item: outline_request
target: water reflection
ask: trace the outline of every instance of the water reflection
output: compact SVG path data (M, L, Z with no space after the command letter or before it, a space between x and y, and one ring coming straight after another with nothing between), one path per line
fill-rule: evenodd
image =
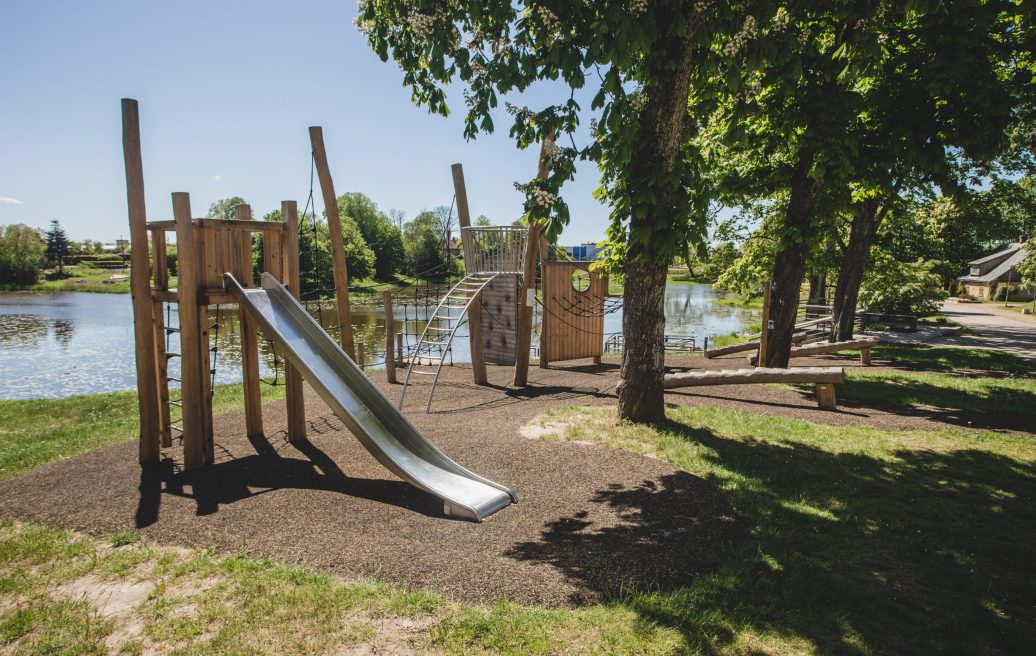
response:
M13 399L56 397L134 389L135 385L134 338L130 296L66 292L62 293L0 293L0 398ZM758 320L758 312L717 304L711 287L698 285L674 285L667 288L665 304L668 334L691 335L712 335L744 330L746 324ZM223 306L210 309L209 316L218 347L214 357L216 383L234 382L241 378L241 324L236 306ZM382 367L385 357L385 321L380 297L353 295L352 306L355 341L364 344L367 365ZM394 295L395 331L407 333L407 346L411 346L444 289L421 288L415 292ZM265 339L260 339L260 367L263 378L271 383L281 375L275 351ZM307 303L310 313L337 339L336 315L332 303ZM453 362L470 361L466 325L454 340ZM606 314L605 333L621 332L622 312ZM179 359L170 359L170 376L179 378ZM179 352L178 334L170 334L169 351ZM168 315L167 326L179 325L174 308Z

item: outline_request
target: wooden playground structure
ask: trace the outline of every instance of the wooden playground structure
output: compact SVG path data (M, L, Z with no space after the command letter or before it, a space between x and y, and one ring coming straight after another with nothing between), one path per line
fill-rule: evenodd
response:
M162 448L171 446L174 430L182 436L185 468L190 469L214 462L212 415L213 356L219 346L210 345L212 336L218 338L219 321L209 321L208 306L235 302L232 294L224 289L223 272L230 272L246 286L254 285L252 251L254 234L263 235L263 269L277 276L297 298L300 287L297 202L284 200L281 205L282 222L254 221L248 205L237 205L234 220L193 218L189 194L181 192L172 193L173 220L148 222L145 201L138 103L133 99L122 99L123 138L131 244L131 289L133 300L140 435L139 459L142 464L159 462ZM337 315L343 347L350 356L354 351L348 285L341 228L320 127L309 128L316 167L320 174L325 200L332 199L327 209L336 287ZM249 437L263 436L258 341L255 323L242 312L241 351L246 427ZM289 364L284 364L289 441L301 440L306 434L302 379ZM177 288L169 288L167 236L175 233L177 257ZM167 325L166 304L177 306L178 326ZM180 378L170 377L170 360L180 360ZM180 383L180 400L170 399L170 383ZM168 349L169 336L179 334L179 351ZM181 409L180 429L172 419L171 406Z
M182 439L184 468L191 469L214 463L212 400L220 324L219 305L236 302L235 295L225 289L223 274L229 271L244 289L255 286L252 257L255 234L262 237L262 270L271 274L298 300L301 294L298 202L282 201L280 222L254 220L249 205L236 205L233 219L194 218L189 193L172 193L173 220L147 220L138 105L134 99L122 99L123 139L131 245L131 272L140 428L139 459L142 464L156 463L177 436ZM437 368L428 399L429 409L444 357L461 323L468 322L474 383L487 385L486 363L514 366L514 386L527 383L538 263L552 290L544 305L544 332L551 336L547 356L551 360L601 356L602 313L599 306L607 292L607 278L594 273L586 290L572 287L572 268L590 263L551 262L540 259L548 248L537 227L472 226L461 164L454 164L452 172L464 247L465 277L451 288L428 319L419 343L405 356L393 326L391 298L385 293L386 333L385 362L389 383L396 383L396 364L408 366L399 405L416 365L433 365ZM308 129L330 233L337 323L342 348L349 358L363 362L363 345L354 342L342 226L320 126ZM246 430L251 439L264 435L260 382L259 337L254 319L241 312L241 358ZM290 363L284 363L288 441L305 439L306 426L301 375ZM177 286L171 288L168 261L170 232L176 240ZM179 377L171 375L171 360L179 359ZM180 399L171 398L170 389L179 383ZM546 176L545 158L541 150L540 176ZM216 321L210 319L209 306L217 306ZM180 408L179 427L171 409ZM177 325L171 325L174 305Z

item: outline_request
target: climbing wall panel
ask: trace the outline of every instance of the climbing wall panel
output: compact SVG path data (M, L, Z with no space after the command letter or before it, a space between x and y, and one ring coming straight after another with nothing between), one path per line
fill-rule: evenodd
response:
M517 340L519 281L520 277L516 274L501 274L484 288L481 294L481 316L485 361L492 364L511 366L515 364Z

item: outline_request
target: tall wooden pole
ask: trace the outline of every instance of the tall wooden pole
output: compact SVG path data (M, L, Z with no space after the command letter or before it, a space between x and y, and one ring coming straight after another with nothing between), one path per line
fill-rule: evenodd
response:
M539 345L539 367L544 369L549 368L549 354L546 347L550 340L548 323L542 313L541 315ZM540 240L540 257L541 267L545 266L546 262L551 261L551 252L546 237L541 235Z
M160 441L161 433L156 339L150 288L147 223L140 138L138 102L132 99L122 99L123 144L131 243L131 289L134 319L136 371L140 427L138 459L141 464L158 462L160 458Z
M210 464L214 454L207 430L206 412L210 407L208 396L208 341L203 326L207 321L201 299L200 258L192 219L189 193L177 192L172 194L178 253L178 294L181 348L181 397L184 455L184 465L187 470Z
M284 223L284 233L281 240L282 254L281 260L283 269L281 273L282 279L289 292L298 299L300 295L300 277L297 203L293 201L282 201L281 210ZM302 380L301 375L296 368L285 362L285 377L288 439L293 442L304 439L306 435L306 427Z
M260 377L257 326L253 318L246 311L239 313L241 336L241 349L246 431L249 438L259 438L264 434L261 401ZM251 287L253 283L252 240L252 231L243 228L239 233L236 274L242 287ZM234 206L235 219L242 221L252 221L251 207L245 203Z
M383 301L383 305L385 316L385 364L387 381L393 385L397 382L396 376L394 350L395 346L395 331L391 292L386 291L382 293Z
M536 287L535 272L537 253L540 240L540 226L535 222L530 222L523 264L523 275L519 305L517 348L513 383L517 388L527 385ZM537 176L538 180L546 180L549 173L548 147L553 143L553 134L542 141Z
M485 361L481 303L476 301L468 308L469 322L469 337L474 383L484 386L488 381ZM457 163L450 166L454 183L459 224L462 230L462 240L468 237L463 234L463 229L471 226L471 220L462 165ZM475 273L469 268L471 264L465 260L465 273Z
M771 291L771 281L767 279L763 287L762 310L762 320L759 346L758 367L766 367L768 342L770 301Z
M336 294L337 315L342 346L350 358L355 358L354 344L348 283L348 277L341 224L333 182L330 172L321 127L312 125L309 130L313 154L328 222L332 248L332 262Z

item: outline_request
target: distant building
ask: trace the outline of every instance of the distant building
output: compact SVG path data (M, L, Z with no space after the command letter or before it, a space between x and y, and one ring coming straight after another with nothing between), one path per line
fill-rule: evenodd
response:
M574 260L589 261L595 260L597 256L603 249L598 247L596 243L592 242L585 242L577 246L564 246L562 247L569 257Z
M1016 267L1024 260L1027 255L1023 240L1001 246L990 254L969 263L969 272L958 279L968 295L981 300L986 300L991 298L997 285L1001 283L1016 284L1020 281L1021 276Z

